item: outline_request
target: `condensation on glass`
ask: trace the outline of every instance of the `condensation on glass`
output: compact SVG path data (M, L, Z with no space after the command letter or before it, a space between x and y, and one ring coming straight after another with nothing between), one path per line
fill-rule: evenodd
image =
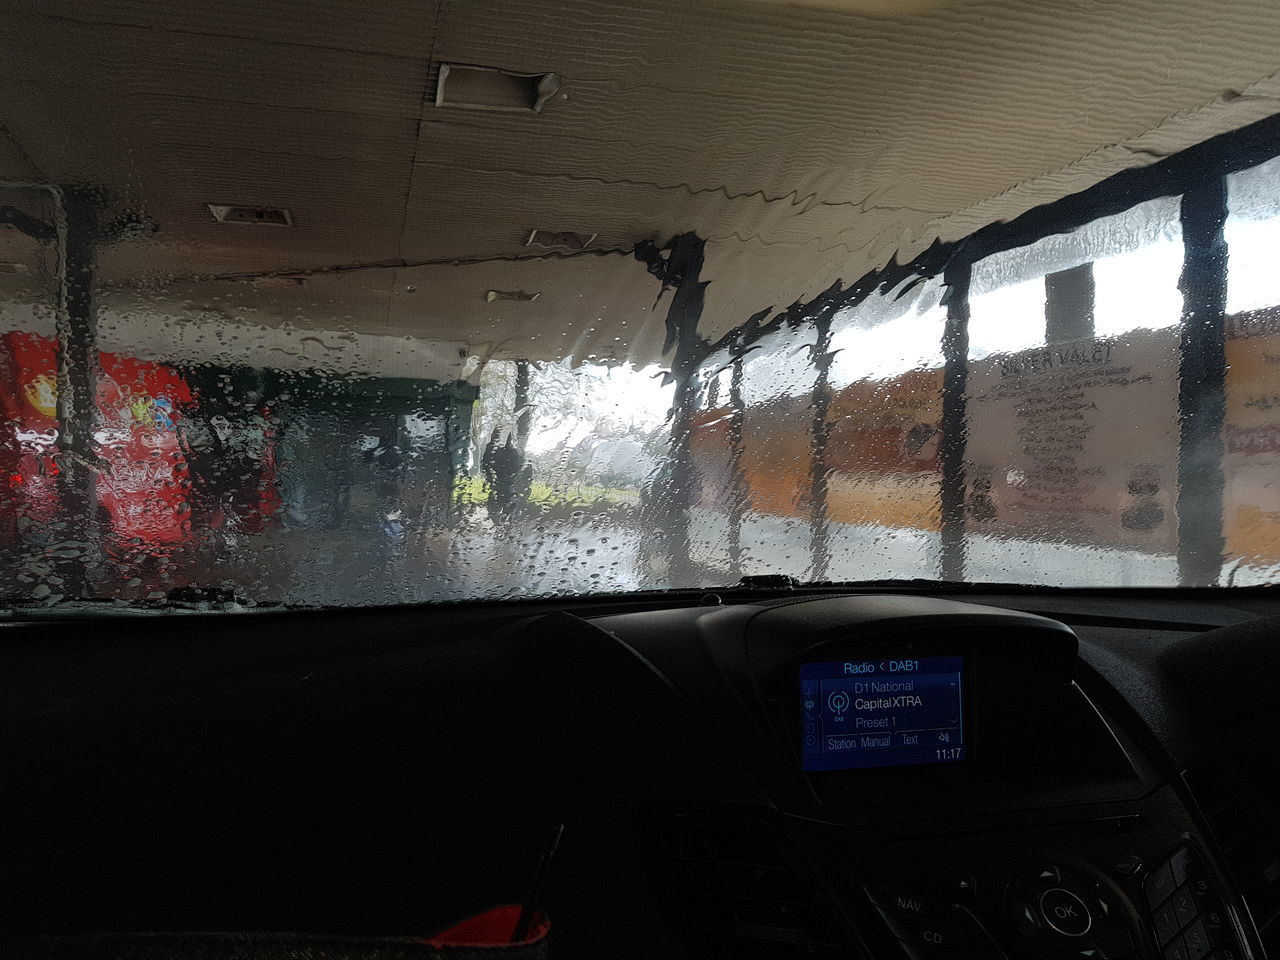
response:
M830 552L829 579L936 577L939 563L940 489L943 365L942 341L946 323L943 283L937 279L914 282L874 295L835 316L827 456L827 546Z
M785 574L805 579L823 563L822 578L839 580L934 575L939 561L939 463L944 311L941 281L933 280L878 293L836 313L831 322L827 383L820 387L815 357L819 335L811 325L785 330L759 343L737 360L725 354L708 360L707 404L697 424L694 464L702 480L695 525L695 558L718 576ZM818 391L825 393L826 418L818 417Z
M186 587L215 588L254 603L363 604L519 597L720 585L759 573L843 581L942 574L945 413L947 291L940 277L910 279L834 312L827 341L808 317L703 357L684 390L669 366L582 353L577 330L548 329L522 362L496 320L483 344L386 331L353 312L376 282L372 277L214 279L150 276L126 283L67 276L62 241L0 233L1 532L6 595L49 604L69 595L124 601L163 599ZM1178 373L1182 314L1179 198L1169 196L974 263L963 418L958 424L963 471L962 563L965 579L1065 585L1175 584L1178 579ZM1268 260L1280 214L1280 166L1275 161L1229 177L1230 206L1224 490L1225 583L1270 582L1280 573L1280 290ZM58 225L59 198L46 189L5 187L0 205ZM77 327L68 291L93 294L96 325ZM635 300L651 311L658 284L637 286ZM396 308L411 316L412 286L396 291Z
M1228 216L1224 232L1228 250L1225 389L1223 522L1225 546L1224 583L1244 585L1275 582L1280 575L1280 270L1276 270L1276 252L1280 247L1280 159L1227 176Z
M57 315L60 265L54 246L13 229L0 229L0 406L4 416L0 428L0 554L3 558L3 593L50 603L63 595L57 557L83 550L84 530L68 517L58 475L58 385L51 359L54 328ZM0 205L47 224L57 220L56 200L49 192L34 188L0 187Z
M1076 585L1156 585L1177 583L1178 366L1182 296L1178 286L1183 260L1179 197L1142 202L1125 212L980 260L972 270L965 468L965 575L968 580Z
M746 575L789 574L806 580L811 569L807 523L811 493L812 408L817 375L813 363L818 334L809 324L786 330L762 342L743 359L743 411L741 472L747 510L742 522L742 573Z

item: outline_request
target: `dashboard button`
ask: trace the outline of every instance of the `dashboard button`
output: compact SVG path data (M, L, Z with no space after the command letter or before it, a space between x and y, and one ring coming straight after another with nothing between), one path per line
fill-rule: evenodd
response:
M1186 949L1181 937L1179 936L1164 947L1163 952L1163 956L1164 960L1189 960Z
M963 898L973 896L976 889L976 878L971 874L956 874L947 879L943 884L954 896Z
M1171 902L1167 901L1152 911L1153 921L1157 939L1161 946L1168 942L1173 936L1177 934L1181 926Z
M1183 846L1173 853L1169 859L1169 864L1175 885L1183 885L1189 878L1201 874L1199 858L1193 848L1189 846Z
M1183 939L1187 950L1188 960L1202 960L1213 948L1209 937L1201 920L1197 920L1183 932Z
M1225 910L1219 901L1213 900L1203 907L1200 918L1212 943L1216 944L1233 942L1233 933L1230 921Z
M1088 939L1108 957L1128 956L1134 949L1134 942L1127 925L1121 921L1098 923L1090 933Z
M989 952L993 956L998 955L993 943L976 927L971 929L950 924L909 918L890 914L884 916L895 936L911 949L912 956L925 957L942 957L955 956L980 958Z
M1152 869L1145 882L1145 893L1149 907L1153 909L1164 901L1173 893L1176 886L1169 864L1167 862L1158 865Z
M883 911L918 919L947 919L953 910L952 905L935 897L927 895L917 890L895 884L875 882L866 884L866 889L874 904Z
M1065 936L1072 937L1079 937L1087 934L1093 924L1092 916L1086 903L1073 892L1056 886L1042 893L1039 902L1041 916L1050 928Z
M1186 885L1198 909L1203 909L1207 904L1215 899L1215 892L1212 885L1206 876L1192 877Z
M1094 901L1097 907L1097 912L1103 920L1112 917L1112 909L1111 900L1107 897L1099 893L1096 897Z
M1142 864L1141 858L1136 855L1128 855L1113 859L1109 865L1112 872L1117 875L1123 877L1133 876L1141 870Z
M1015 899L1011 904L1016 924L1021 934L1025 939L1029 939L1040 933L1042 929L1042 925L1034 907L1030 902Z
M1189 889L1184 887L1177 890L1169 900L1174 910L1180 925L1185 925L1195 918L1198 912L1196 903Z
M1120 950L1109 950L1099 943L1086 942L1073 946L1068 956L1082 960L1111 960L1129 955L1131 951L1131 946Z

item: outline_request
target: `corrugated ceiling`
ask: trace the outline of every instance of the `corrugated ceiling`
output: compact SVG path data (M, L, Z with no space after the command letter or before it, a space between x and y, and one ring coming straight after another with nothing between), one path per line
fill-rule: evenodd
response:
M917 16L875 17L745 0L561 0L419 0L415 2L240 0L194 5L157 0L10 0L0 18L0 178L103 184L122 206L144 210L162 226L152 240L103 249L102 278L122 299L140 280L528 255L522 243L532 227L597 234L596 247L621 249L691 229L708 239L706 335L712 338L763 307L813 295L838 277L853 280L900 250L908 257L938 236L950 239L1089 185L1115 172L1280 110L1271 76L1280 70L1280 4L1265 0L962 0ZM457 341L502 356L655 358L662 335L656 283L629 257L357 270L287 288L211 282L145 288L146 307L180 317L194 303L217 303L228 317ZM561 74L564 91L538 116L435 108L433 81L441 60ZM278 230L216 225L202 206L209 201L278 205L292 209L297 226ZM541 291L534 303L484 303L490 288Z

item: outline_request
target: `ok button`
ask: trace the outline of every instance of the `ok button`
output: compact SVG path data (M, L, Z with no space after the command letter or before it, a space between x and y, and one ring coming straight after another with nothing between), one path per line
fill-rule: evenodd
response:
M1092 917L1086 904L1071 891L1060 888L1053 888L1044 892L1040 898L1039 905L1042 916L1052 929L1065 936L1078 937L1085 935L1092 927Z

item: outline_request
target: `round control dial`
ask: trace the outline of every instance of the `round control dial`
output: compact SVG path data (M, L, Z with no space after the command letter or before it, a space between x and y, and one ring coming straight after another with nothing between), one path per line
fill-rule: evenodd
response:
M1009 884L1009 904L1014 922L1033 955L1051 960L1109 960L1121 957L1130 958L1135 948L1135 941L1128 917L1131 908L1120 900L1115 890L1097 876L1091 876L1079 868L1071 868L1050 862L1014 875Z
M1074 893L1060 887L1054 887L1043 892L1039 900L1039 910L1044 920L1052 929L1065 936L1076 937L1085 936L1093 926L1092 916L1086 903Z

